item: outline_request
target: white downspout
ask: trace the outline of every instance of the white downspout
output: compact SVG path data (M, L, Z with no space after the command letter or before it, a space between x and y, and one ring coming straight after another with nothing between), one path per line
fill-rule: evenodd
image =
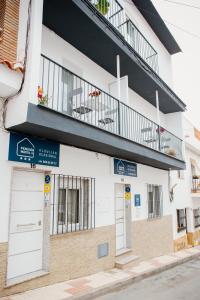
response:
M157 123L160 127L160 117L159 102L159 97L158 90L156 90L156 102L157 116Z
M118 94L118 99L121 100L121 93L120 78L120 57L118 54L116 57L117 71L117 80Z

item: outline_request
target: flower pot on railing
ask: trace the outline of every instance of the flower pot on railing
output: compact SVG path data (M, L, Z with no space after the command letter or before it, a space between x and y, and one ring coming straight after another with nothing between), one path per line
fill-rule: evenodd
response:
M93 90L95 91L89 93L89 96L93 97L97 97L101 95L101 91L97 90Z
M177 157L176 156L176 150L172 148L170 148L166 150L165 153L171 156Z
M37 94L38 98L38 103L41 105L47 105L48 103L48 96L47 95L43 95L43 90L39 85L38 88L38 96Z
M108 0L98 0L98 1L95 6L98 11L102 14L105 15L107 14L109 10L110 4Z

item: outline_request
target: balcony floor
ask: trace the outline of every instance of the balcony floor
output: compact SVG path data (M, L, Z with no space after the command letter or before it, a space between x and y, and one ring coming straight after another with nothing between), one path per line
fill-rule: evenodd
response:
M73 118L54 111L50 109L29 103L28 108L27 119L24 123L16 125L7 129L11 131L22 132L31 135L56 141L62 144L74 146L80 148L105 154L114 157L122 158L153 167L166 170L172 169L173 170L180 170L185 168L185 162L159 152L116 135Z

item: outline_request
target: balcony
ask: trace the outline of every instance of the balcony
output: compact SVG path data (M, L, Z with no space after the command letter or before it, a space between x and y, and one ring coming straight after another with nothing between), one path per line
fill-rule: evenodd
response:
M101 10L96 1L82 0L57 1L56 5L54 0L44 0L43 19L43 24L53 31L58 35L111 74L116 77L116 56L120 54L121 66L121 77L128 75L129 81L129 87L156 107L156 102L155 91L158 90L160 101L160 110L164 113L171 113L185 110L185 105L181 100L158 75L158 56L156 52L139 30L135 26L126 16L124 11L120 5L116 0L109 1L110 3L109 11L107 12Z
M9 130L37 136L80 148L102 153L112 156L126 159L158 168L167 170L172 169L184 169L185 165L182 155L182 141L164 128L159 126L133 109L96 86L83 79L50 59L42 55L41 58L41 70L38 94L38 105L29 103L28 107L27 118L25 122L9 128Z
M196 194L193 196L197 196L200 197L199 192L200 194L200 176L194 175L192 179L192 193Z
M104 0L100 1L96 0L89 0L95 8L111 23L113 27L119 31L123 37L128 43L146 63L158 74L158 54L152 46L131 20L127 17L125 12L123 8L117 0L107 1L109 0Z
M184 164L182 154L182 141L164 128L159 126L133 109L96 86L83 79L50 59L42 55L41 58L41 72L38 97L38 105L29 104L27 119L25 123L14 126L10 130L17 131L46 138L55 140L61 143L107 154L111 156L115 156L124 158L163 169L180 169L184 168Z

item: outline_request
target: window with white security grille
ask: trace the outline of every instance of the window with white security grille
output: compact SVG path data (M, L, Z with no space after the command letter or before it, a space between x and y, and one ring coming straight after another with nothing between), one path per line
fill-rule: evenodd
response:
M95 228L95 178L84 177L55 174L52 179L51 206L51 235L65 233L77 231L81 231L90 229Z
M162 216L163 196L163 189L161 185L148 184L147 186L148 198L148 218L151 219L158 218Z

